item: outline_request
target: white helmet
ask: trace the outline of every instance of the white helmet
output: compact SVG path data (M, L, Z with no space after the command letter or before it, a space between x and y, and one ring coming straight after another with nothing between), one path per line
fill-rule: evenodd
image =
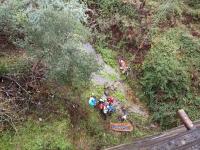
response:
M100 102L104 102L104 101L101 97L99 100Z

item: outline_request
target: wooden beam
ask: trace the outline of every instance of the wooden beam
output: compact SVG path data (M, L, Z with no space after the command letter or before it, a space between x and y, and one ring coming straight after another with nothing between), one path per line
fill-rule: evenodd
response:
M178 115L181 120L186 128L187 130L191 130L195 128L194 124L192 122L186 113L183 109L179 109L181 110L178 110Z

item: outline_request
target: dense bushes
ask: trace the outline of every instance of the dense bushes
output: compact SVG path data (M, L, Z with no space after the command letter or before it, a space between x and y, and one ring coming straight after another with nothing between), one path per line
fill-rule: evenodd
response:
M24 120L30 115L34 108L39 108L41 103L45 105L45 108L50 107L51 103L49 97L54 93L59 94L72 92L75 96L81 94L76 88L81 88L90 81L90 76L92 72L96 71L98 67L94 57L85 52L83 45L87 40L89 33L88 29L83 24L87 18L85 14L85 5L80 4L79 1L75 0L68 1L67 3L63 0L49 0L31 1L23 0L24 1L15 0L2 2L0 6L0 30L1 28L0 39L1 52L0 61L0 76L3 75L7 77L6 79L1 77L2 83L2 89L5 85L4 89L0 94L2 97L1 101L3 110L6 110L0 115L2 122L1 127L5 124L13 126L12 124ZM56 84L55 88L63 88L63 92L59 92L54 89L46 88L51 86L44 84L52 81ZM1 34L4 34L10 43L5 42L9 46L8 51L2 45ZM67 86L67 90L60 86L59 82ZM16 74L23 72L23 74L16 76ZM59 149L59 147L54 147L51 149ZM48 143L44 143L48 146L52 141ZM77 94L74 89L76 89L79 93ZM74 118L73 113L70 115ZM7 82L10 86L6 86ZM10 114L6 114L8 110ZM46 148L38 148L42 150ZM9 94L6 94L8 89ZM38 142L37 139L33 142ZM29 148L21 148L24 149L31 149ZM47 100L49 101L43 101L43 99ZM62 142L61 145L66 143ZM43 112L40 109L39 112ZM64 106L69 107L70 105ZM41 81L46 80L46 82Z
M128 2L124 2L120 0L109 0L111 1L105 0L84 0L90 5L95 5L100 9L102 14L100 15L111 16L116 13L119 13L121 15L125 15L129 17L133 18L137 16L136 13L135 7L130 3Z
M200 8L200 4L199 0L184 0L186 3L187 4L192 7L199 9Z
M110 0L112 1L104 0L84 0L93 11L92 11L90 20L89 24L93 30L95 34L95 39L99 39L94 41L102 40L106 45L110 45L107 47L113 47L115 50L120 49L118 50L133 48L137 46L136 44L138 40L138 35L140 23L139 20L141 20L140 16L139 11L136 7L136 5L134 2L118 0Z
M187 57L180 49L184 47L186 52L193 49L186 49L186 43L183 41L188 40L182 37L184 33L178 29L172 29L164 34L163 36L154 39L155 43L145 61L143 65L143 76L141 80L145 94L148 98L147 102L151 111L153 112L153 119L161 124L162 128L168 128L177 125L178 122L176 118L176 111L181 108L185 108L188 113L194 118L194 112L198 109L199 105L193 104L196 103L195 99L197 99L191 90L191 81L189 71L188 72L189 67L188 63L191 61Z
M91 56L87 54L82 50L82 46L83 42L86 38L87 33L87 29L83 26L81 22L85 21L86 17L83 10L80 8L84 8L84 5L79 4L77 1L72 1L67 5L62 1L59 2L61 3L51 2L47 4L44 3L46 9L41 8L34 11L29 14L28 23L26 27L27 37L27 41L29 49L32 55L38 58L44 60L48 64L50 77L58 81L62 82L67 83L72 86L79 86L88 81L91 72L96 71L97 65L90 65L91 63L96 61ZM76 10L77 6L79 8L78 11ZM35 44L30 44L33 42Z
M23 71L27 71L27 70L30 66L30 65L25 58L20 58L17 56L15 57L10 58L6 57L5 59L5 57L1 57L0 62L0 75L4 75L9 74L15 75L25 72Z
M69 120L64 120L62 121L54 121L46 123L33 121L27 121L24 126L24 128L20 128L20 129L17 134L13 135L13 137L12 137L10 132L5 132L5 134L0 136L1 139L0 146L5 149L14 149L17 147L20 149L31 149L33 150L46 149L73 150L74 146L70 143L69 138L69 131L70 127Z
M183 34L180 36L181 46L180 52L184 53L186 58L186 59L182 61L184 62L188 62L186 63L192 67L193 65L195 68L199 68L200 66L200 50L199 52L200 44L200 40L195 40L190 36L187 34Z
M88 17L84 14L86 9L85 5L81 4L76 0L73 0L66 3L62 0L50 1L41 0L43 1L28 2L24 1L14 1L2 4L0 8L0 21L2 29L6 35L9 35L9 39L13 39L12 42L26 49L29 55L36 61L35 66L39 62L43 62L47 66L48 70L48 77L61 83L67 83L72 86L78 87L84 84L89 80L91 72L97 71L97 65L90 65L91 63L96 61L82 49L82 45L87 38L88 32L87 28L84 27L82 23L86 21Z

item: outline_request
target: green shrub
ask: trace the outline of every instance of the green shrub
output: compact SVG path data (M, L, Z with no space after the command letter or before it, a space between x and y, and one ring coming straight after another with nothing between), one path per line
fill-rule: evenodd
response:
M12 74L16 74L14 75L18 74L23 73L23 72L28 70L30 66L29 62L24 58L18 57L18 56L16 57L12 56L14 57L5 57L0 59L0 75Z
M164 94L159 101L165 101L168 99L176 99L185 95L184 93L189 90L188 89L190 84L189 81L189 76L187 72L187 67L182 65L177 59L177 51L179 48L179 44L175 43L173 39L163 37L154 46L151 50L145 61L143 65L143 75L142 82L144 86L146 93L148 93L152 96L149 97L156 98L152 95L159 94ZM173 32L170 33L173 34Z
M7 3L3 3L0 7L0 27L3 32L7 35L9 39L13 39L12 42L22 47L27 50L28 54L37 61L42 62L46 65L48 72L46 75L51 79L56 81L60 83L66 83L76 88L85 85L90 79L91 73L97 71L98 66L95 62L94 57L90 55L83 50L83 45L84 41L88 38L89 34L88 29L82 24L87 21L87 16L85 15L86 7L82 2L82 4L77 0L66 1L62 0L49 1L43 0L40 1L27 3L26 1L20 1L16 0L14 1L10 1ZM93 62L93 65L90 63ZM33 6L37 5L37 7Z
M19 128L18 134L12 135L13 134L8 132L1 136L1 141L3 141L2 145L0 144L2 149L10 149L18 147L20 149L30 149L34 150L51 149L69 150L73 150L74 148L71 144L68 139L69 125L69 121L65 120L61 121L57 121L49 123L45 123L30 121L26 122L23 127Z
M177 36L178 32L177 30L171 30L158 39L155 39L155 45L151 49L149 55L147 56L143 65L143 76L141 79L141 81L145 94L148 98L147 103L150 109L153 113L153 120L159 122L164 129L169 127L176 126L178 122L176 118L176 111L186 105L188 105L183 101L187 98L187 94L190 90L190 80L189 75L187 71L187 66L185 66L177 59L178 51L180 47L180 43Z
M161 0L160 3L157 8L155 12L155 15L153 17L153 27L156 27L159 22L166 21L166 19L172 19L172 17L173 17L177 18L181 16L183 12L183 8L184 6L182 1L176 0Z
M23 23L25 23L26 18L25 13L24 11L20 11L22 2L21 2L17 0L12 0L14 1L5 1L1 3L0 8L0 29L3 35L5 35L5 36L9 42L14 43L16 43L18 38L23 38Z
M190 34L185 33L180 35L181 47L180 52L185 54L185 59L181 61L184 63L186 63L186 65L192 66L196 68L199 68L200 66L200 53L199 49L200 45L200 40L195 40L190 36L188 35Z
M199 0L185 0L183 1L191 7L198 9L200 8L200 4Z
M191 81L192 73L199 70L200 63L200 51L199 53L200 41L194 38L184 29L178 28L168 30L167 32L161 34L157 37L153 37L153 46L150 51L143 64L142 69L142 73L143 75L140 80L142 85L145 96L147 96L147 103L152 113L153 120L159 122L162 128L165 129L173 127L179 125L179 121L176 115L177 110L183 108L188 113L192 120L196 120L199 116L197 112L200 106L198 95L198 86L194 87L191 86L192 82ZM197 77L196 80L200 80ZM197 83L200 81L196 81Z
M87 17L85 14L86 9L84 4L80 4L77 0L73 0L66 3L62 0L58 0L54 1L48 1L47 4L46 1L38 1L39 9L35 9L28 14L28 21L25 25L26 37L26 46L30 53L29 54L33 57L43 61L47 64L48 70L49 70L48 75L51 79L55 80L61 83L66 83L73 87L80 87L84 85L89 81L91 73L97 71L98 66L95 60L93 59L94 57L85 52L82 48L83 46L83 41L86 40L89 34L88 30L83 26L82 22L86 21ZM92 61L93 65L90 65Z
M97 5L97 6L101 11L102 14L100 15L109 16L107 15L111 16L116 13L119 13L121 15L125 15L132 18L136 17L137 15L135 7L130 3L126 3L120 0L108 0L110 1L106 0L85 0L88 4L89 5L93 4Z

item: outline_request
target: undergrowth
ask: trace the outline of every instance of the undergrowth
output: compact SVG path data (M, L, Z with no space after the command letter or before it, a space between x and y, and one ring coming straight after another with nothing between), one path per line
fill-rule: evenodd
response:
M101 9L102 13L101 15L105 15L106 16L111 15L115 13L119 13L121 15L125 15L131 17L132 19L137 17L136 9L135 8L131 3L127 3L120 0L109 0L111 1L103 0L87 0L87 3L90 5L94 4L97 5L98 8Z
M146 58L142 68L143 75L141 79L141 83L145 92L145 94L148 98L147 103L152 113L153 120L159 122L162 128L165 129L173 127L179 125L179 121L177 118L176 113L179 109L183 108L189 114L191 118L195 120L200 117L196 113L200 106L198 102L199 96L193 91L192 87L191 70L191 65L194 69L199 67L199 55L198 44L193 41L191 37L187 35L188 33L184 31L184 29L176 28L168 31L163 34L158 38L154 38L155 45L151 49L149 54Z
M18 149L29 149L33 150L46 149L52 149L69 150L73 150L74 146L70 143L69 133L70 125L69 121L64 119L62 121L56 120L49 122L41 122L34 120L31 119L24 124L23 127L20 127L17 133L5 132L0 136L1 141L0 143L0 147L5 150L13 149L17 148Z
M150 109L152 116L151 120L146 119L142 116L135 114L129 114L128 119L133 121L134 127L133 132L125 133L118 133L114 132L109 129L109 121L116 122L118 117L116 113L106 121L102 119L97 110L89 108L88 104L88 100L92 92L99 98L104 94L104 87L91 85L88 89L82 89L83 93L79 92L73 101L79 103L67 103L59 101L45 101L47 96L42 97L38 96L34 103L37 111L38 100L42 100L46 105L52 104L50 109L55 107L59 103L58 109L61 114L66 113L66 107L70 107L71 111L68 110L69 115L61 119L58 116L48 112L45 113L46 119L38 121L38 115L44 116L43 110L37 113L33 111L31 115L37 118L28 120L17 126L18 132L14 133L11 131L3 131L0 135L0 147L3 149L63 149L87 149L91 150L100 149L130 141L134 138L142 137L156 132L148 127L152 120L159 123L163 129L167 129L179 125L179 122L176 117L176 111L182 107L193 120L200 118L199 110L200 106L200 96L199 92L200 88L200 69L200 54L199 49L200 45L200 41L194 38L182 28L176 28L161 32L155 27L157 37L153 37L152 47L145 59L144 63L131 65L133 71L138 73L135 78L137 81L126 80L139 94L144 93L145 100ZM147 12L142 16L131 3L119 0L87 0L89 6L96 7L98 18L93 22L97 23L97 30L106 36L106 47L100 44L96 46L96 51L102 55L104 62L114 68L117 66L117 53L108 47L117 46L124 49L128 48L133 52L140 43L140 38L143 27L139 28L143 21L138 17L143 17L150 14ZM60 69L56 77L67 79L78 76L78 79L88 79L90 75L85 68L95 67L88 62L86 64L76 56L67 67L68 58L72 59L71 54L77 47L77 34L74 34L75 41L69 43L72 50L64 63L58 63L62 53L54 61L53 69ZM18 57L6 58L0 57L0 75L21 73L29 67L26 61ZM179 10L183 8L176 3L170 3L169 8L166 13L169 18L172 16L181 16L183 12L192 17L192 21L199 21L199 12L197 0L188 1L189 6L196 9ZM55 52L55 45L50 41L62 41L65 36L62 32L58 32L59 36L52 36L51 32L48 32L49 38L43 38L47 52L50 48L53 55ZM115 91L112 96L120 100L125 100L125 95L120 91ZM115 75L103 72L101 75L114 81L117 77ZM62 23L64 17L61 12L59 18L55 16ZM161 4L159 2L151 1L153 7ZM137 78L140 78L142 89L138 86L138 82ZM72 30L76 28L73 24L73 18L70 26ZM43 28L45 30L50 27L47 23ZM59 52L61 44L58 43L57 50ZM135 58L130 53L129 60ZM63 73L67 68L71 68L67 73ZM162 15L158 14L163 20L167 20ZM41 43L40 38L35 38L37 42ZM81 22L77 29L81 31ZM41 32L38 30L38 37L41 37ZM30 46L35 46L31 39ZM75 67L70 67L74 62L76 62ZM132 31L130 37L126 32ZM78 112L74 107L80 106ZM87 58L84 54L80 58ZM161 5L163 7L162 12L167 9ZM85 10L81 13L85 16ZM74 56L81 53L76 52ZM67 99L72 97L66 95ZM58 30L54 28L56 34ZM62 86L64 94L66 92ZM33 29L37 26L33 25ZM49 63L52 63L51 58ZM52 10L48 12L51 14Z
M30 68L30 63L24 58L17 56L13 56L11 57L0 57L0 75L13 74L18 74L22 73L27 70L28 70L29 66Z

